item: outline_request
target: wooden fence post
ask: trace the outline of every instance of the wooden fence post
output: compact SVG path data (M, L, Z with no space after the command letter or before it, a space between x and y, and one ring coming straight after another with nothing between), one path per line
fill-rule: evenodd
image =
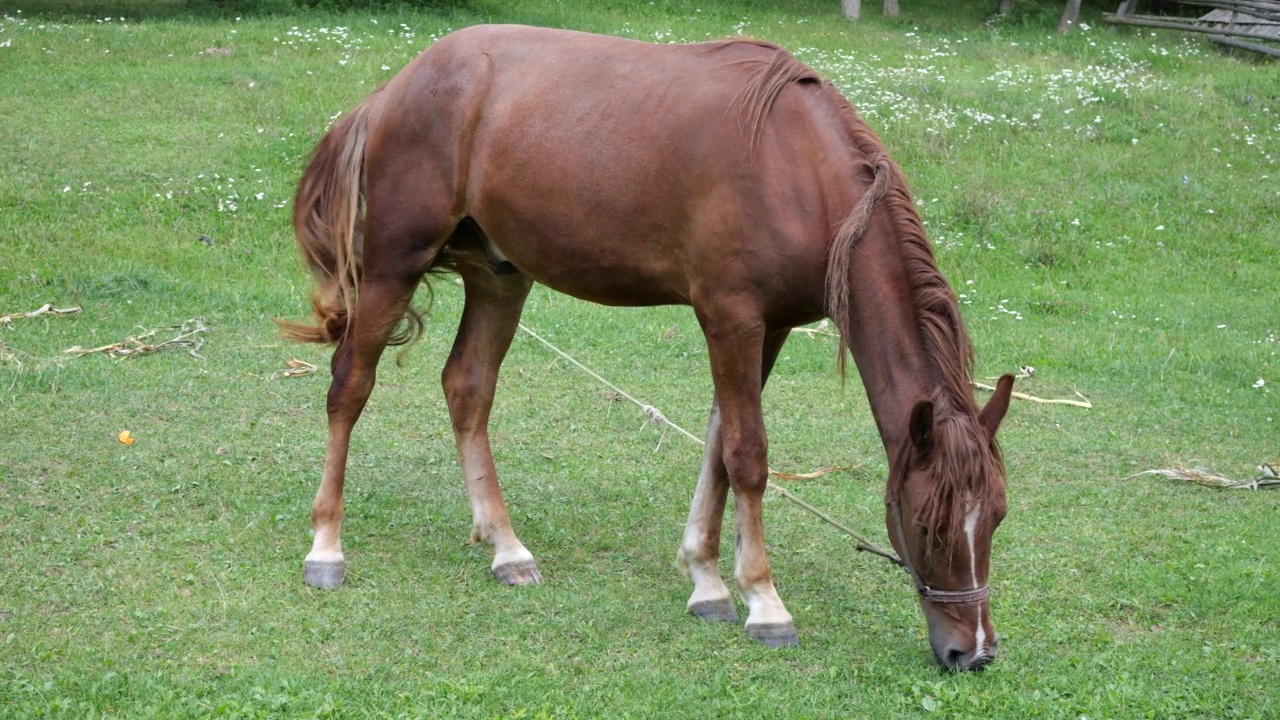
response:
M1058 27L1058 33L1066 33L1076 26L1081 6L1081 0L1067 0L1066 6Z

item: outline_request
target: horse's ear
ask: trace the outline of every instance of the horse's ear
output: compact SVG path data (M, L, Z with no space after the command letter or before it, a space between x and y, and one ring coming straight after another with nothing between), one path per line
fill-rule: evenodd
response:
M932 451L934 444L934 423L933 419L934 411L933 404L929 401L919 401L912 410L909 422L909 435L912 443L921 456L928 456Z
M1007 374L999 379L996 389L986 405L979 413L979 422L986 430L990 438L994 438L1000 424L1007 411L1010 402L1014 379L1013 375Z

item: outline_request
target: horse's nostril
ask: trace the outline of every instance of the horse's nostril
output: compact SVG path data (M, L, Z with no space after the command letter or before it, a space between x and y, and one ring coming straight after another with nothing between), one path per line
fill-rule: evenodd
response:
M989 650L985 651L980 651L970 654L961 649L955 648L946 651L940 658L948 669L955 672L970 671L980 671L994 659L994 652Z
M973 671L980 671L993 660L993 656L983 653L975 657L967 669Z

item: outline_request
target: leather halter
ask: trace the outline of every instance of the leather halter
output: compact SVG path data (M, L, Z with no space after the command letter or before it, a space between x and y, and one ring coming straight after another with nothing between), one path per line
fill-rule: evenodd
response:
M901 557L898 562L910 576L918 593L922 599L938 603L960 604L980 602L989 599L989 586L985 584L978 587L966 590L942 590L933 588L925 583L912 563L901 518L901 508L896 498L886 503L889 507L901 552Z

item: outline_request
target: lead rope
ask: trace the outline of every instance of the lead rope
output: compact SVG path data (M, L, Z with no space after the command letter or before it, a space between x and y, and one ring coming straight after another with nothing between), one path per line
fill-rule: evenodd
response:
M569 362L641 409L649 420L671 427L700 446L705 446L705 441L674 423L653 406L643 403L540 336L521 322L518 328L559 356ZM768 486L783 497L856 540L857 544L856 549L883 557L901 567L907 567L897 555L872 543L860 534L839 522L826 513L797 497L783 487L769 479ZM777 474L775 470L769 469L770 474Z

